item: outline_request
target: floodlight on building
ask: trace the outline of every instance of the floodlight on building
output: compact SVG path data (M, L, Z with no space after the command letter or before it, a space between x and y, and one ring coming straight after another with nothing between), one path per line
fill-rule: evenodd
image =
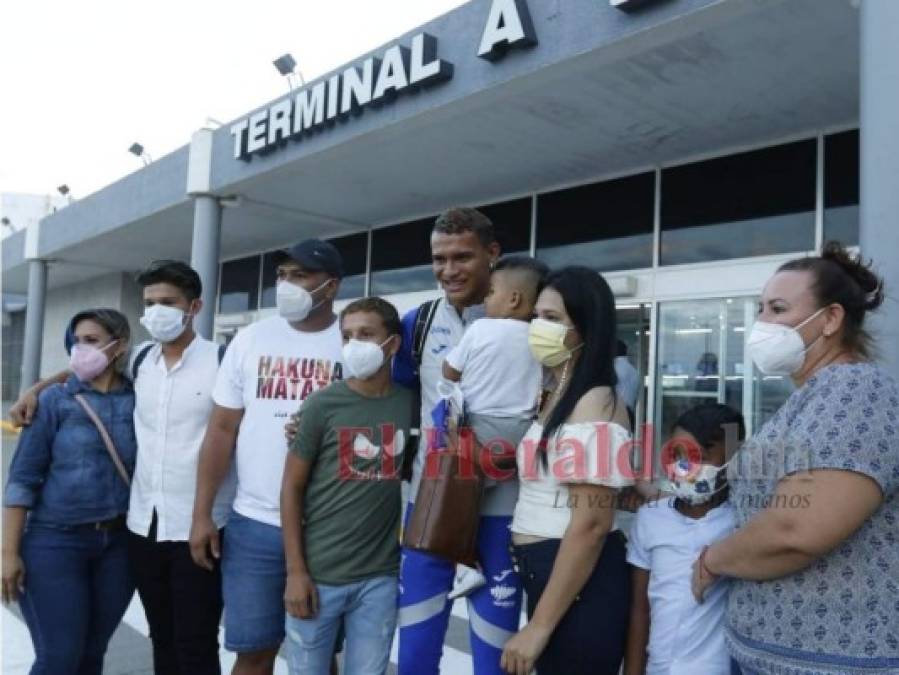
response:
M2 219L0 219L0 224L2 224L2 226L8 227L11 231L16 231L16 229L12 224L9 218L7 217L2 217Z
M145 166L149 164L153 161L149 154L145 149L140 143L135 142L127 149L130 153L140 158L143 162Z
M284 54L273 61L273 64L281 75L287 75L293 73L297 65L295 60L289 52Z
M57 190L62 197L67 197L70 193L70 189L68 185L67 184L63 184L59 186L58 185Z
M273 65L275 66L279 73L287 78L289 87L291 91L297 87L305 84L302 74L297 68L297 63L293 56L289 53L285 53L273 61ZM299 79L299 86L296 82L293 78Z

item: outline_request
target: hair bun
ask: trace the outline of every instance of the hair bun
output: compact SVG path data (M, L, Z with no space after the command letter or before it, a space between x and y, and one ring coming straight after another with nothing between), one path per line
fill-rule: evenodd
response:
M866 311L874 310L880 306L884 299L884 289L883 280L875 274L871 268L871 262L865 262L860 255L854 257L849 254L844 246L839 241L829 241L824 245L821 255L821 259L828 260L837 265L857 284L863 294L862 305Z
M882 278L880 279L876 288L865 295L865 308L868 312L876 309L884 302L884 291Z

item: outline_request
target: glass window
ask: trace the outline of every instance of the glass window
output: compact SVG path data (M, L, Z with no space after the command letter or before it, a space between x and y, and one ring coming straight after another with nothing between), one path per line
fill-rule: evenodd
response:
M232 313L256 310L258 305L260 263L261 259L260 254L222 263L219 302L219 313Z
M496 237L500 244L503 255L512 254L527 254L530 248L531 198L523 198L511 201L475 207L490 219L494 225Z
M14 311L8 310L4 302L3 313L2 338L3 345L2 354L2 393L3 401L13 401L17 399L20 393L21 377L21 367L23 355L25 323L26 312L22 308Z
M814 249L814 230L816 141L811 139L662 170L661 188L661 264L679 264L810 250Z
M342 237L328 239L339 251L343 259L344 273L337 299L351 299L364 297L367 248L367 231ZM263 256L263 268L262 272L263 282L261 308L276 307L276 296L275 291L277 266L275 262L275 250Z
M603 271L652 267L654 191L654 173L644 174L542 194L537 197L537 257L552 267L577 264Z
M853 130L825 137L824 192L824 241L836 240L848 245L857 245L859 240L859 130Z
M792 392L792 382L788 377L764 376L754 368L745 349L745 340L756 316L757 298L726 298L718 299L660 303L659 308L659 330L656 402L657 448L666 440L677 418L689 408L702 403L717 402L729 405L743 414L750 434L770 418Z
M436 283L431 266L430 237L434 222L434 216L373 231L371 269L371 295L384 295L436 288Z
M262 261L262 281L261 308L268 308L276 306L276 290L277 272L276 255L277 251L271 251L264 254Z
M437 288L431 262L430 240L436 216L422 219L373 231L371 269L371 294L382 295L431 289ZM529 197L515 200L476 207L493 222L497 238L504 254L528 253L530 244L531 202Z
M368 232L363 232L331 239L329 240L340 252L343 260L344 274L337 297L337 299L352 299L364 297L365 288L366 263L368 244Z

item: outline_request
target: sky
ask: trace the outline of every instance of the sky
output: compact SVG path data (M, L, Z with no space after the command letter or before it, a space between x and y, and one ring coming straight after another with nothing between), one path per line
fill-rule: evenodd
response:
M349 61L458 6L465 0L162 0L11 0L0 3L0 25L5 26L0 44L0 192L55 193L58 185L67 184L75 198L83 197L142 167L142 161L126 150L139 141L154 160L189 142L191 134L210 118L226 123L288 91L288 84L271 63L284 52L291 52L307 81Z

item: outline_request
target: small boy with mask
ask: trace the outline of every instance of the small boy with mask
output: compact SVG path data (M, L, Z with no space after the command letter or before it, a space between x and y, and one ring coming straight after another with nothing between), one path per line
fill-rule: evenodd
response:
M730 675L730 658L724 639L727 584L721 583L710 589L703 604L697 604L691 590L692 566L704 547L730 534L735 526L732 506L727 501L726 457L736 449L732 447L746 436L743 416L726 405L710 403L691 408L680 416L673 427L672 437L663 450L663 461L668 461L669 491L676 496L648 503L639 509L629 537L627 560L633 566L632 603L624 675L670 675L700 673L707 675Z
M351 302L339 315L343 342L342 361L349 376L309 395L300 411L297 431L286 460L281 493L281 516L287 574L285 594L287 649L291 673L328 673L341 625L346 637L344 668L347 673L386 672L397 615L401 498L400 475L403 447L411 426L412 392L391 382L389 363L400 347L401 323L395 307L381 298L371 297Z
M533 317L535 303L549 269L541 261L525 256L508 256L499 260L492 272L489 291L485 299L486 317L477 320L468 328L459 344L449 352L443 364L444 390L458 412L464 410L466 420L480 446L496 451L495 441L501 441L507 450L515 448L530 426L535 414L542 381L542 369L531 353L528 343L529 322ZM452 599L465 595L485 584L486 580L479 570L458 564L454 588L448 597ZM485 482L486 490L491 488L489 476Z

